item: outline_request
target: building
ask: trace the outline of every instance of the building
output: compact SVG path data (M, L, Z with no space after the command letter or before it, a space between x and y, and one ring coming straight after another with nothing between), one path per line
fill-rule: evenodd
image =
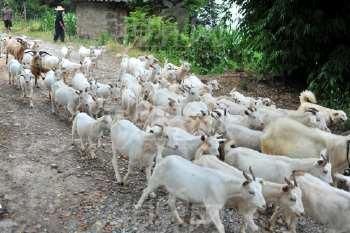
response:
M124 33L124 17L127 16L128 11L127 8L127 0L76 0L77 30L78 36L86 38L95 38L99 37L103 33L107 33L117 38L121 38Z

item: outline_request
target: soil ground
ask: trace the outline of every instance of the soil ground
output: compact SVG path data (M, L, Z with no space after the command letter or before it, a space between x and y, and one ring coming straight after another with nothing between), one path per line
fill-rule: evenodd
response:
M78 146L71 145L71 126L61 117L51 113L47 91L40 89L35 89L34 108L30 109L28 103L20 97L20 92L16 88L8 86L7 73L3 58L0 62L0 204L8 210L7 214L0 216L0 233L15 233L19 232L38 233L44 232L55 233L67 232L71 233L110 232L118 233L125 232L129 233L174 232L210 233L216 231L213 225L203 226L194 226L190 225L178 226L172 222L171 216L167 206L166 193L162 190L157 191L157 199L148 199L140 211L135 211L134 207L145 185L145 176L143 171L139 171L130 177L130 183L126 186L117 185L111 163L111 143L108 137L104 137L104 146L98 150L96 159L81 156ZM296 108L298 101L298 93L285 87L248 81L245 85L248 94L271 97L281 107ZM107 83L111 82L115 79L119 61L115 55L106 53L95 75L98 80ZM239 88L246 79L232 73L216 77L223 86L219 94L226 94L234 87ZM239 232L239 224L241 220L233 210L226 210L222 213L224 221L226 232L233 233ZM298 232L323 233L322 228L308 219L302 218L298 224ZM43 42L41 47L50 52L58 51L59 45ZM184 215L184 205L179 200L177 204L181 215ZM261 227L266 221L266 217L261 217L256 221ZM127 161L122 160L121 172L125 173ZM283 226L278 226L273 232L283 232ZM78 57L76 51L73 55L73 60L77 61Z

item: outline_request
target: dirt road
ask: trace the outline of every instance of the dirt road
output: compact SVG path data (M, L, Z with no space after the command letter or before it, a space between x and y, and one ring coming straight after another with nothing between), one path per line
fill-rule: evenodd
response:
M34 109L29 108L27 103L20 96L19 90L8 85L6 68L2 58L0 64L0 204L4 205L9 212L0 219L0 233L30 232L37 233L46 232L53 233L70 232L113 232L117 233L126 232L140 232L144 233L159 232L182 232L205 233L215 232L213 225L205 226L184 226L180 227L173 224L167 205L166 196L162 189L157 193L161 196L156 200L147 200L141 211L135 212L133 208L141 194L142 190L145 186L145 176L142 170L131 176L128 187L117 185L111 163L111 144L107 136L104 140L104 147L97 152L97 160L81 156L77 146L71 146L71 131L70 126L58 116L51 114L49 102L46 91L35 89ZM118 61L112 54L106 54L103 59L96 74L96 78L105 82L111 82L115 76ZM231 210L225 210L223 215L227 232L238 232L238 225L240 218ZM322 232L319 227L308 220L303 219L298 226L299 232L308 232L317 233ZM43 47L51 52L56 51L58 47L49 43L44 43ZM184 206L178 201L180 214L184 214ZM122 172L126 171L126 160L122 165ZM258 219L259 224L263 224L266 219ZM73 59L77 60L77 54L73 53ZM284 228L279 228L274 232L280 232ZM156 211L160 218L154 218Z

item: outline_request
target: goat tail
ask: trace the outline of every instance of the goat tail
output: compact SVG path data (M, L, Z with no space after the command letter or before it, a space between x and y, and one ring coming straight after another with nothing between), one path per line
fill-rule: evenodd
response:
M301 92L299 98L301 104L304 103L312 103L316 104L317 102L316 98L313 92L308 90L304 90L306 91Z

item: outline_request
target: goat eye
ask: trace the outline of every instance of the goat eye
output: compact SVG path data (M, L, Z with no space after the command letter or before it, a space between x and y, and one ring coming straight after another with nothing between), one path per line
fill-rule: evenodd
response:
M250 196L251 195L255 195L255 192L253 191L249 191Z
M328 174L328 171L326 170L323 171L324 174Z
M292 197L291 196L290 201L295 202L296 202L296 198Z

